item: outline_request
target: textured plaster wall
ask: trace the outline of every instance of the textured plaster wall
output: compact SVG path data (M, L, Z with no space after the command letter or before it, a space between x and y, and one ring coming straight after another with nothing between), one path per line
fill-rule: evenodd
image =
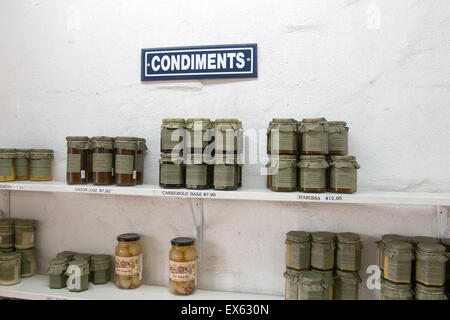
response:
M245 128L265 129L272 116L297 118L324 116L330 120L346 120L350 127L350 151L360 162L359 185L362 190L378 190L449 192L450 74L450 4L447 0L424 1L343 1L193 1L74 1L0 0L0 145L4 147L49 147L56 151L56 180L65 180L65 135L129 135L147 137L150 146L145 165L146 183L157 184L157 166L160 122L163 117L236 117L242 120ZM375 263L377 257L373 240L383 233L394 232L412 235L434 235L434 211L433 207L377 206L260 203L241 201L205 201L205 245L199 284L203 288L277 294L283 294L284 233L292 229L360 232L364 238L364 266ZM38 248L41 254L40 271L44 272L47 259L63 249L112 253L117 233L134 231L143 235L146 256L145 282L166 285L169 241L173 236L194 235L188 203L183 200L30 193L12 193L12 215L39 219ZM140 83L140 48L153 47L254 42L258 44L258 80L202 80ZM244 188L264 187L264 177L259 176L259 165L244 167ZM379 293L362 287L362 298L376 298ZM264 157L265 141L260 141L261 149L251 151Z

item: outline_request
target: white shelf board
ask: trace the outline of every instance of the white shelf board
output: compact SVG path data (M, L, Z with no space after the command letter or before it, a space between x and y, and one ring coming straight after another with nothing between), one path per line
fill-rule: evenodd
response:
M0 190L19 191L56 192L113 195L146 196L209 199L245 200L264 201L314 202L325 203L347 203L370 204L429 205L450 206L450 193L399 192L389 192L359 191L353 194L319 193L281 192L274 192L265 188L257 189L248 189L244 188L234 191L202 190L174 189L164 189L154 185L145 185L125 187L113 186L73 185L68 185L64 182L51 181L47 182L34 182L26 181L24 182L6 182L0 183Z
M285 298L280 296L240 293L226 292L207 290L201 290L197 289L192 295L186 296L175 296L170 293L168 288L163 286L157 286L143 285L139 288L131 290L126 290L118 289L113 282L101 285L94 285L89 282L89 289L82 292L70 292L67 288L59 289L50 289L48 286L48 276L44 275L36 275L32 277L23 279L19 284L11 286L0 286L0 297L12 298L30 300L282 300Z

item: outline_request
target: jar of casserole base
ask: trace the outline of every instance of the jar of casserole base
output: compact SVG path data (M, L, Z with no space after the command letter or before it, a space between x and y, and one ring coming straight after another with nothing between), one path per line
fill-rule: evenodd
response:
M89 181L95 185L110 185L114 184L114 138L110 137L98 136L100 137L92 137L91 141L92 145L92 180Z
M92 275L92 283L96 285L104 284L110 281L111 277L111 256L102 254L100 255L94 255L91 257L90 272Z
M267 179L267 186L271 191L292 192L297 191L297 157L294 155L278 155L280 156L271 155L270 159L266 167L268 168Z
M117 287L121 289L134 289L140 287L142 283L143 261L142 248L140 242L140 235L133 233L125 233L127 234L122 234L117 237L118 243L115 250L115 282Z
M298 164L299 170L299 191L304 192L314 192L319 193L327 191L327 182L326 171L328 167L328 163L326 160L325 156L318 155L316 156L310 156L301 156Z
M174 148L178 146L179 150L176 150L177 153L181 151L184 146L185 142L185 120L181 118L168 118L162 120L161 130L160 149L161 153L171 153ZM180 142L183 145L179 146Z
M65 274L68 278L67 283L68 290L72 292L81 292L87 290L89 286L89 262L84 259L78 259L80 260L75 259L75 260L69 262L69 264Z
M58 289L65 288L67 284L67 277L66 272L69 262L66 258L62 257L50 259L47 273L49 276L49 288L54 289Z
M53 164L54 154L53 150L49 149L30 149L30 181L49 181L53 180Z
M14 160L14 166L15 170L16 180L21 181L25 180L29 180L29 164L30 150L28 149L15 149L16 157Z
M67 165L66 180L67 184L71 185L76 184L88 184L88 158L90 147L90 142L89 137L83 136L66 136L67 144Z
M31 277L37 273L37 256L35 247L30 249L25 249L21 250L21 248L15 251L21 254L21 273L20 277L23 278Z
M15 149L0 149L0 182L6 182L13 181L16 179L16 175L15 170L14 161L16 157Z
M237 156L233 155L218 154L216 153L214 162L214 166L213 181L214 189L219 190L237 190L239 187L239 180L241 161Z
M0 285L7 286L14 285L20 282L21 262L21 254L17 252L10 252L6 253L0 253Z
M137 174L136 170L137 166L137 158L138 146L139 142L137 137L116 137L114 145L115 147L115 181L116 185L121 186L135 186L137 183Z
M179 155L172 155L172 153L162 153L159 162L159 183L160 187L165 188L185 188L185 168L182 157Z
M213 184L213 165L207 163L204 159L202 154L189 154L185 160L186 180L186 189L207 189L212 188Z
M172 247L169 252L169 289L172 294L177 295L188 295L193 293L196 288L196 269L197 253L194 244L195 243L194 239L186 237L179 237L171 240Z

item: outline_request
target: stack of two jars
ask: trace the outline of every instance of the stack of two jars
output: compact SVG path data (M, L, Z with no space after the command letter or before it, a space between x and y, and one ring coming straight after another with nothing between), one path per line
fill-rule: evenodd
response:
M102 136L90 138L86 136L70 136L66 137L67 143L67 169L66 178L67 184L83 184L92 183L95 185L104 185L133 186L143 184L144 168L144 155L147 149L145 138L129 137L108 137Z
M214 189L219 190L236 190L242 185L242 163L239 156L242 145L242 123L237 119L217 119L213 121L206 118L193 118L185 120L181 119L163 119L161 127L161 156L159 170L159 183L162 188Z
M271 156L267 166L268 170L267 175L267 187L274 191L325 192L354 193L357 189L357 171L359 167L355 157L348 155L348 128L344 121L335 121L329 122L324 118L312 118L299 121L292 119L273 119L270 123L267 132L267 153Z

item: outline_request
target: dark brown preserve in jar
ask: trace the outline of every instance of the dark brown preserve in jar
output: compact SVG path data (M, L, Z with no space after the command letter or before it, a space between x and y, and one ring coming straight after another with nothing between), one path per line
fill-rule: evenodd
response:
M114 138L110 137L92 137L92 181L94 185L109 185L114 184Z
M115 147L115 181L116 185L121 186L136 186L136 168L137 158L138 142L138 138L134 137L116 137L114 145Z
M165 188L185 188L185 167L183 163L183 159L181 155L180 155L172 159L172 153L162 153L159 163L159 183L160 187Z
M88 184L88 154L90 145L89 138L84 136L66 136L67 144L67 165L66 178L67 184Z
M136 183L137 185L141 185L143 184L144 170L144 153L146 152L147 148L146 143L146 139L142 138L138 138L139 143L138 144L137 156L136 173Z

